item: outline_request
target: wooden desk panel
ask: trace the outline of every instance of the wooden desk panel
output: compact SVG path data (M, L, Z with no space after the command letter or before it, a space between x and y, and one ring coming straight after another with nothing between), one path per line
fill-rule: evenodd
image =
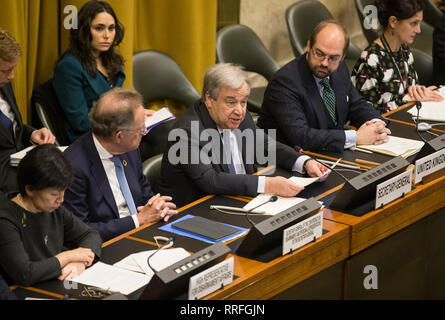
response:
M349 214L327 209L324 214L324 218L330 220L346 224L351 226L351 232L350 255L353 255L409 225L436 211L445 206L445 177L442 177L425 185L418 185L408 194L403 198L398 199L387 205L382 209L375 210L361 217L356 217Z
M268 263L262 263L252 260L234 255L235 261L234 272L239 278L235 280L223 289L216 292L206 297L205 299L268 299L319 272L347 258L349 251L349 227L329 220L324 220L323 228L329 231L321 237L314 243L311 243L299 249L292 253L278 258Z

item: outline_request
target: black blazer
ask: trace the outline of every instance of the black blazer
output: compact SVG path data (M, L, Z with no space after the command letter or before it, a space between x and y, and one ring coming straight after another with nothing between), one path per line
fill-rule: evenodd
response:
M220 154L216 155L209 153L209 157L214 157L215 161L209 164L203 163L199 155L210 142L206 141L200 141L198 146L193 147L190 138L193 131L193 126L199 125L199 136L206 129L212 129L217 130L216 124L212 120L204 103L199 101L179 118L174 128L169 135L172 141L168 141L162 162L159 186L161 194L172 196L174 203L179 207L189 203L208 194L220 194L239 195L244 194L252 196L257 196L258 176L250 175L256 171L253 163L263 162L255 155L246 152L246 142L244 138L241 147L244 165L247 174L230 174L228 165L224 163L222 157L223 152L222 142L219 135L215 144L219 145ZM276 148L276 165L290 171L299 155L295 150L278 142ZM173 139L181 136L182 147L186 147L187 157L186 161L174 163L173 156L178 155L179 139ZM257 129L248 111L244 120L238 128L242 131L246 129L256 130ZM261 129L258 135L254 135L256 141L264 141L265 149L273 140L266 136L262 140L258 140L262 131ZM195 156L195 163L191 163Z
M336 115L337 125L332 121L321 97L316 83L312 73L307 65L306 54L288 63L273 76L266 89L258 123L259 127L266 129L277 129L277 140L292 146L296 145L309 150L343 151L345 142L344 126L348 120L357 128L367 121L376 118L383 119L380 115L358 92L351 82L346 64L342 61L337 69L330 77L330 84L336 94Z
M10 83L0 88L0 93L4 100L6 100L10 106L14 114L17 124L15 135L14 137L9 130L0 122L0 192L6 193L19 190L18 189L16 178L16 169L10 166L10 155L19 151L30 145L30 138L32 133L35 129L29 126L23 124L21 116L19 111L11 84Z
M433 80L434 84L438 86L445 84L445 15L443 15L436 23L433 34Z

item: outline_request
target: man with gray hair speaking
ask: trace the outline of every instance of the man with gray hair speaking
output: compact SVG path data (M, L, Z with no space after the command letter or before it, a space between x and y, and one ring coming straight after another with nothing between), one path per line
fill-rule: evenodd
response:
M277 142L256 127L251 116L246 110L250 88L246 73L240 67L230 64L215 64L206 71L201 99L178 120L175 128L169 133L169 141L163 159L159 185L162 193L173 197L176 204L182 206L207 194L222 194L255 196L259 193L266 193L289 197L297 195L304 188L283 177L269 177L252 175L255 171L254 164L269 165L276 165L287 170L293 170L302 173L306 172L313 177L323 175L327 168L306 156L298 154L294 149Z
M148 132L145 123L146 112L142 104L142 96L134 90L114 88L101 96L97 102L90 111L90 119L92 131L86 133L73 143L65 152L73 166L75 178L73 184L66 190L64 205L76 215L92 227L98 230L103 240L106 241L141 225L163 219L167 222L171 215L177 214L176 207L171 198L159 194L154 195L149 183L142 172L142 164L138 149L142 136Z

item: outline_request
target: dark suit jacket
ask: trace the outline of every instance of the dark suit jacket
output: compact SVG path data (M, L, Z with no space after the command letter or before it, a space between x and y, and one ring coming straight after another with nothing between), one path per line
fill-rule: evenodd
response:
M17 300L17 298L14 293L13 294L9 287L5 280L3 278L1 274L0 275L0 300Z
M19 190L18 189L16 178L16 168L10 167L10 155L19 151L30 145L30 138L32 133L35 129L29 126L23 124L21 116L19 111L11 84L8 84L0 88L0 93L10 106L14 114L17 124L15 135L14 137L9 130L0 122L0 192L3 191L6 195L6 193Z
M223 163L222 154L223 147L220 136L216 137L216 142L221 154L215 155L209 153L210 157L215 157L215 161L209 164L204 164L198 154L202 151L204 147L208 147L209 141L199 141L199 145L193 145L197 139L189 139L193 133L193 125L199 124L199 137L205 129L212 129L217 130L216 124L212 120L204 103L199 101L179 118L174 128L180 131L170 131L170 136L175 132L182 132L181 139L183 149L188 158L176 164L172 162L176 149L180 146L179 139L168 142L166 151L163 158L159 183L159 188L162 195L172 196L174 204L180 207L208 194L228 194L235 195L246 194L252 196L257 196L258 177L250 174L255 172L254 163L261 163L256 154L247 153L246 142L244 138L241 147L244 164L247 175L231 174L227 164ZM276 153L277 165L290 171L299 155L295 150L280 143L276 144ZM246 117L239 127L241 131L248 129L255 131L257 129L249 113L246 113ZM266 135L263 140L266 151L268 143L273 141ZM259 135L254 135L255 142L259 141ZM192 157L199 157L193 164ZM254 161L247 160L254 155Z
M65 125L68 137L72 142L86 132L91 128L89 120L88 113L92 106L93 102L97 101L100 96L111 89L103 75L97 70L95 78L91 77L79 60L72 55L67 53L58 63L54 71L53 86L59 101L61 107L64 111L66 120ZM121 87L125 79L125 75L122 70L118 75L116 81L115 86Z
M433 34L433 81L435 85L445 85L445 15L443 15L436 23Z
M66 190L64 206L89 225L99 231L104 242L130 230L136 227L131 216L123 218L119 218L119 214L113 194L100 158L93 140L92 133L88 132L73 143L65 152L73 167L75 176L73 184ZM126 161L128 165L124 166L125 173L136 207L145 205L150 198L154 195L152 191L149 183L142 172L142 165L138 149L130 152L120 155L121 159Z
M320 150L343 151L345 142L344 126L348 120L357 128L367 121L376 118L383 119L380 115L358 92L351 82L348 70L345 63L341 62L338 68L330 77L330 83L336 95L336 109L337 125L332 121L321 97L313 75L308 66L306 54L287 64L276 73L269 83L265 93L260 116L258 126L265 129L277 129L277 140L292 146L296 145L309 150Z

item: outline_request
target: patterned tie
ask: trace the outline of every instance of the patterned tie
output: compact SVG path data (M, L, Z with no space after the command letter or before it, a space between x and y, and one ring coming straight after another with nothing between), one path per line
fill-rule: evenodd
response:
M335 94L329 83L329 82L328 78L323 78L320 82L323 88L323 91L322 98L329 113L335 125L337 124L336 119L336 103Z
M13 123L4 113L0 111L0 120L6 128L10 130L11 134L14 135L13 132Z
M224 150L226 157L227 160L228 158L228 162L229 172L232 174L236 174L236 171L234 166L233 163L231 148L230 135L230 130L224 130L222 134L223 136L224 146Z
M114 156L110 158L113 162L115 166L117 178L123 195L131 214L136 214L137 212L133 198L127 181L121 159L117 156Z

